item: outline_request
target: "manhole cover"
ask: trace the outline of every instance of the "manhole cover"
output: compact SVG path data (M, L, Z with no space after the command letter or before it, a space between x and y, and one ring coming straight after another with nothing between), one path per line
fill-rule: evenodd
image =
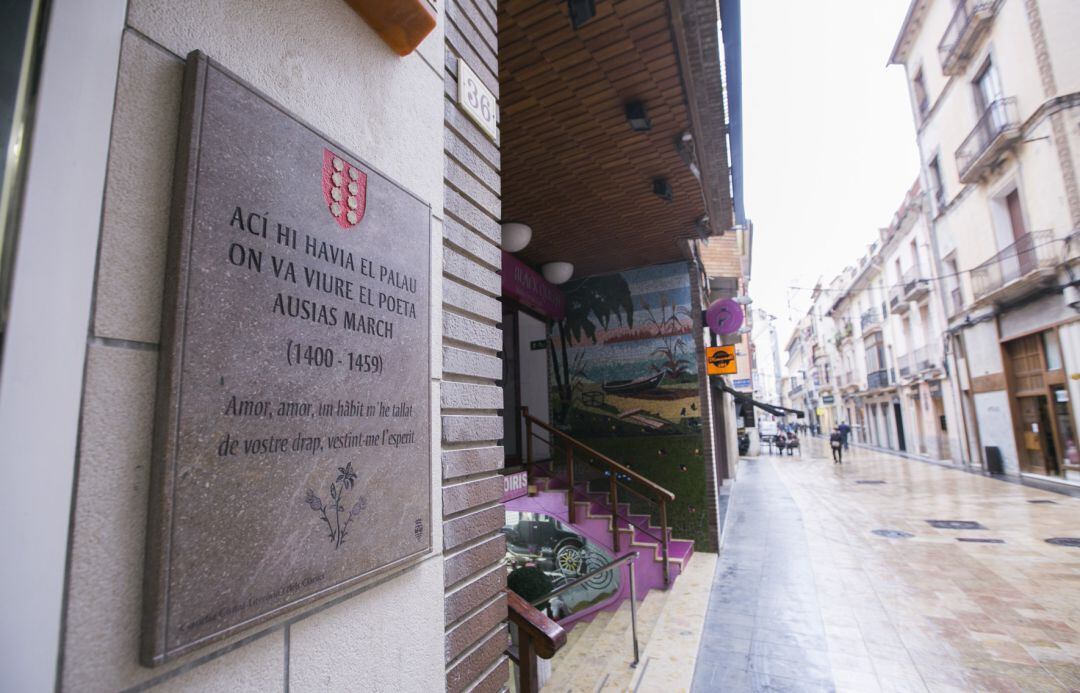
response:
M899 530L883 529L872 530L873 534L889 538L910 538L914 536L913 534Z
M925 520L935 528L945 529L968 530L980 530L987 529L986 527L977 522L971 521L939 520Z
M1028 503L1035 504L1056 504L1057 502L1053 500L1041 499L1031 500L1027 501Z
M856 480L856 484L883 484L887 482L880 480Z
M1080 548L1080 538L1074 537L1057 537L1044 540L1049 544L1079 548Z
M1003 544L1006 542L1001 539L979 538L970 538L958 537L957 541L963 542L974 543Z

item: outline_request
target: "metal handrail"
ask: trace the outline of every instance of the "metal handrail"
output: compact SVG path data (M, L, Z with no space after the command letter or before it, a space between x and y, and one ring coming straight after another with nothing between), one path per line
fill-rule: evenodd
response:
M537 606L587 581L597 575L619 567L623 564L627 564L630 593L631 624L634 658L631 667L636 667L640 659L639 646L636 623L636 589L634 571L634 562L639 556L639 551L632 551L615 559L609 563L553 590L544 596L531 602L532 606Z
M528 408L523 406L523 415L528 422L557 436L571 445L579 449L618 472L647 487L668 500L675 500L675 495L671 492L610 458L559 430L552 427L546 423L528 414Z
M658 541L663 541L662 537L658 536L651 531L653 527L651 523L645 526L635 522L630 516L620 514L616 506L612 511L613 516L621 518L644 534ZM611 474L610 478L614 479L611 484L628 492L650 503L656 504L656 500L650 496L626 484L619 482L616 474ZM559 444L554 440L545 438L530 430L528 435L548 445L554 450L559 450ZM546 462L553 467L547 471L555 475L554 465L556 461L552 458ZM616 536L614 542L616 550L618 550L617 528L613 524L613 532ZM541 464L540 461L533 464Z
M627 562L637 558L639 555L639 551L631 551L592 571L569 582L530 602L534 606L538 607L542 604L559 595L573 588L597 575L611 570L618 567Z
M660 524L660 541L664 582L665 586L670 585L670 559L669 530L666 503L675 499L675 494L590 447L529 414L528 407L522 407L521 411L526 427L526 467L530 484L534 476L533 425L547 432L553 437L548 443L553 446L555 437L567 444L566 450L568 498L568 519L571 524L575 523L576 508L574 497L575 492L574 471L574 449L585 453L585 461L595 467L605 468L609 473L609 494L612 516L611 530L613 551L620 551L620 529L618 521L618 488L621 487L659 506ZM656 498L651 498L619 482L617 477L620 475L643 486L654 494ZM641 530L652 537L650 532ZM631 522L634 527L642 528Z

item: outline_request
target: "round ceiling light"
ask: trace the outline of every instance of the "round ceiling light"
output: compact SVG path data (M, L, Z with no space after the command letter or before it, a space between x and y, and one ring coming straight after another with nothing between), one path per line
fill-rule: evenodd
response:
M516 222L503 223L501 228L502 232L502 238L501 247L504 251L515 253L525 248L529 243L531 239L532 231L531 227L525 224Z
M557 285L562 284L569 280L573 275L574 269L574 264L567 262L552 262L544 264L541 268L542 274L545 279L552 284Z

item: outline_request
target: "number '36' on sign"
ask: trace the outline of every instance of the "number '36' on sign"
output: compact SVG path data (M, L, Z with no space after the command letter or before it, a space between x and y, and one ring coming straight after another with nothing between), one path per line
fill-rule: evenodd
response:
M463 60L458 59L458 89L457 98L459 107L494 141L497 137L498 106L494 95Z

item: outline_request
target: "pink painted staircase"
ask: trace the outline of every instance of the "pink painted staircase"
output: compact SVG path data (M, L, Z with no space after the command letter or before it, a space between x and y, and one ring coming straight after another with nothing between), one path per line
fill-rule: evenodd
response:
M537 463L534 481L538 490L535 495L525 496L506 502L506 509L545 514L556 518L614 555L621 555L636 549L640 554L635 563L635 587L638 600L644 600L649 591L656 589L664 590L678 578L693 554L693 541L674 538L668 529L669 583L665 584L663 563L662 528L655 525L649 515L632 512L628 503L619 502L613 514L608 494L589 490L587 482L574 483L575 522L569 522L568 491L566 481L558 477L542 476L548 471ZM600 611L615 611L630 596L626 583L627 571L623 570L623 586L618 594L610 600L560 621L566 627L577 621L590 620ZM617 526L620 539L619 551L614 551L613 524Z

